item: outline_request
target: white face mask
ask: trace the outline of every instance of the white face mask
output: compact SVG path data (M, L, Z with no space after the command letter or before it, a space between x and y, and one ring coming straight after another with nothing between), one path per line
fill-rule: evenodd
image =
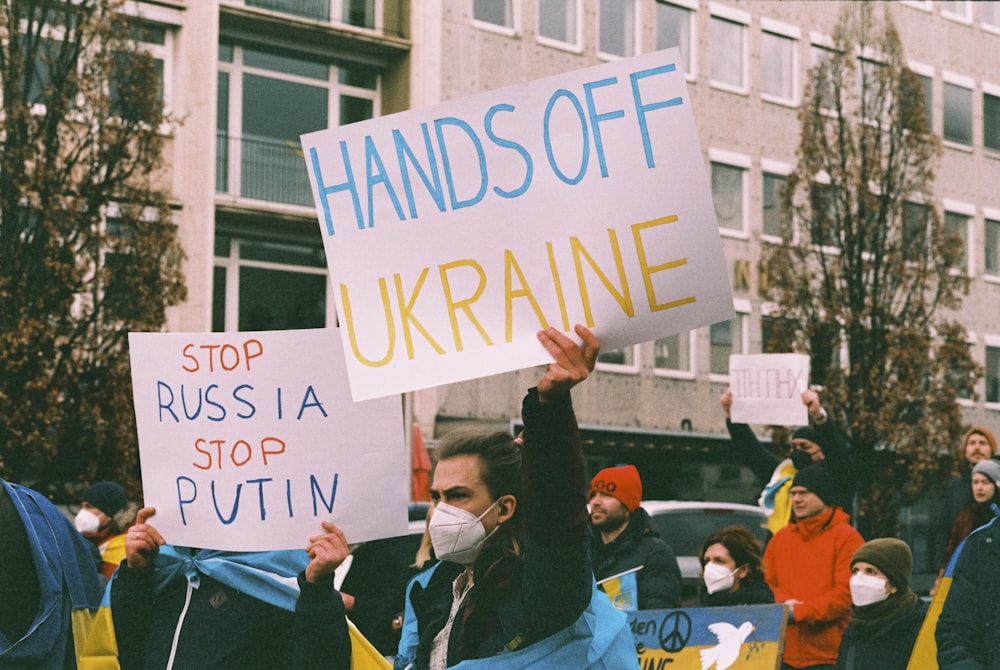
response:
M731 571L722 565L710 562L704 566L703 573L703 577L707 592L710 594L731 589L735 582L734 576L735 570Z
M852 575L849 582L852 601L856 606L861 607L883 601L889 596L887 589L887 581L888 580L859 572Z
M441 560L467 565L473 561L481 546L489 537L486 532L481 520L488 513L498 504L499 498L479 516L465 510L443 503L438 503L435 507L429 526L429 532L436 557ZM490 536L500 527L499 523Z
M90 534L98 532L100 525L100 520L98 516L86 509L81 509L77 514L74 520L74 524L77 530L82 534Z

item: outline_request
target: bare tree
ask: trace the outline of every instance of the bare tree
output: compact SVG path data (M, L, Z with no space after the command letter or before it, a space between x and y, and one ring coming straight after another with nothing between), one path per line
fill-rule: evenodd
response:
M127 331L160 330L165 320L165 308L184 300L185 290L180 270L182 259L160 165L172 122L164 114L157 63L138 45L144 25L124 14L120 0L0 0L0 85L3 89L0 134L0 475L57 495L75 484L112 477L138 491L137 450L127 348Z
M766 252L767 291L778 307L774 315L783 327L784 345L811 353L813 383L824 385L827 404L836 408L853 446L860 482L859 513L863 529L874 536L894 533L899 508L926 487L940 482L953 468L952 451L962 429L958 395L970 394L980 371L969 355L964 327L944 315L958 307L969 280L958 268L964 255L962 241L946 229L933 195L934 171L941 145L930 129L921 79L909 69L887 6L879 17L867 1L846 6L835 31L832 48L824 51L810 72L800 113L801 135L796 169L788 178L783 192L783 243L770 246Z

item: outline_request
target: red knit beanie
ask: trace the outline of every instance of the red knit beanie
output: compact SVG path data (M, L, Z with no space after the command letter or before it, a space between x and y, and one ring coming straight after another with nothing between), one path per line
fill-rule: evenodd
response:
M606 468L597 473L591 482L588 498L595 493L601 493L616 498L631 512L635 511L640 505L642 498L642 486L638 471L633 465L624 465L622 466Z

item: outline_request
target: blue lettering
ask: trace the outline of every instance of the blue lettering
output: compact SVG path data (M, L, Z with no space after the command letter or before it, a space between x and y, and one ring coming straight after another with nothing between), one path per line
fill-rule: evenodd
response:
M582 105L573 93L565 89L559 89L553 95L546 106L543 124L545 148L549 163L558 178L565 183L572 185L579 183L585 175L589 159L589 135L587 131L586 119ZM549 129L551 114L557 100L563 97L567 98L574 107L580 120L583 139L582 161L578 174L574 177L567 177L556 164L552 149L551 138Z
M384 165L375 146L374 142L370 136L366 136L365 142L368 209L368 228L374 227L374 215L373 186L377 184L383 184L396 212L398 219L402 221L406 219L392 185L385 173ZM378 170L377 174L372 171L373 164Z
M526 192L531 183L533 172L533 163L529 152L519 143L498 136L493 132L492 121L495 114L500 111L514 112L515 106L507 104L497 104L489 109L484 120L485 131L490 140L499 146L517 151L522 157L526 165L526 171L524 180L520 186L512 191L506 191L497 186L493 187L494 192L505 198L516 198Z
M175 412L173 411L172 406L174 399L173 391L169 385L161 381L157 381L157 390L159 410L159 421L163 422L163 409L167 410L177 424L179 423L179 419ZM164 405L162 391L165 389L169 394L169 401Z
M453 116L434 120L436 134L442 159L442 163L449 191L450 204L453 210L472 206L481 201L486 192L488 181L486 160L482 144L472 127L466 122ZM463 201L457 200L452 170L445 142L443 130L444 126L454 126L464 131L472 142L478 155L481 180L480 188L476 195L469 199Z
M180 389L184 414L187 420L194 420L200 415L202 403L202 391L201 387L198 387L198 403L197 408L193 415L189 413L184 390L185 388L183 384L182 384Z
M341 152L347 176L347 180L341 184L327 185L324 182L316 148L310 148L310 156L319 197L323 210L328 236L334 236L334 229L328 196L343 191L351 191L358 229L364 230L364 221L355 179L352 171L346 142L340 141Z
M303 400L296 420L301 420L304 411L309 407L317 407L322 413L324 418L328 418L328 415L322 404L318 399L311 384L307 388L304 394Z
M187 504L193 503L197 497L197 486L193 480L185 476L177 476L176 483L179 509L183 526L187 525L184 507ZM181 486L182 481L190 484L191 488L190 498L185 498L182 493Z
M266 520L266 512L264 500L264 496L263 483L272 481L272 478L258 478L260 479L247 480L247 484L257 484L259 489L258 494L259 498L260 518L261 521Z
M648 169L655 167L651 146L646 118L646 112L682 104L683 100L679 97L643 105L639 90L638 81L643 78L675 71L676 67L673 63L647 70L636 72L630 74L632 92L635 106L638 117L640 130Z
M239 392L244 389L253 390L253 386L246 384L242 384L234 389L233 394L234 399L246 405L249 409L249 413L245 414L237 412L237 417L245 419L251 418L255 414L256 410L255 406L248 400L240 396Z
M291 480L286 478L286 498L289 518L293 518L294 516L292 501L291 490Z
M310 475L310 483L313 505L313 513L314 517L318 515L317 497L321 500L328 513L332 513L336 495L338 480L338 474L334 474L329 504L323 494L316 479L315 475Z
M220 415L216 416L211 416L206 414L206 418L212 421L223 421L226 417L226 411L224 407L210 398L211 391L219 389L217 384L210 384L205 391L205 404L215 407L220 411Z
M591 125L594 136L595 149L599 162L602 177L607 178L608 174L599 122L624 117L624 110L617 110L597 115L593 97L593 89L617 83L617 78L611 77L598 81L585 83L584 88Z
M236 491L233 505L230 516L228 518L224 518L218 506L215 487L216 483L214 479L211 484L212 499L215 511L221 523L228 525L234 521L238 511L241 492L242 487L242 483L236 485Z
M280 421L283 417L282 398L282 391L281 387L277 387L277 417Z
M417 212L410 181L406 158L407 157L440 211L444 212L446 208L436 157L433 148L427 123L422 123L421 127L428 159L429 169L433 179L432 184L427 174L421 166L400 132L396 128L392 131L396 149L397 158L403 180L403 184L411 218L417 218Z

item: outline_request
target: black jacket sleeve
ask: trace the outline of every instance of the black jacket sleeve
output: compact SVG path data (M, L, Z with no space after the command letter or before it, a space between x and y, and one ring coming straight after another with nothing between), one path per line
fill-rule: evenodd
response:
M522 459L523 483L520 504L524 505L526 528L525 558L521 597L527 629L533 640L540 640L575 622L590 601L593 579L589 550L589 518L586 505L586 483L578 426L570 399L554 404L540 404L536 389L531 389L523 402L524 440Z
M760 441L748 425L740 423L734 423L727 419L726 424L733 444L736 448L742 461L754 474L765 485L770 479L774 470L780 462Z
M1000 537L1000 525L994 522L989 528L970 536L957 560L951 586L939 617L935 633L938 665L949 670L984 670L987 666L987 645L995 645L997 630L992 624L997 618L996 603L987 595L998 591L989 584L996 579L996 565L984 550L987 538L994 545Z
M838 489L840 496L838 502L842 508L850 513L853 508L853 500L857 485L857 480L854 465L849 446L832 419L828 419L821 424L813 424L817 434L817 443L822 448L827 469Z
M328 580L318 583L313 583L306 580L303 572L298 577L300 594L297 600L292 629L292 641L288 668L324 667L333 670L349 670L351 666L351 644L345 609L339 592L334 588L332 575Z
M124 670L145 668L145 640L148 627L152 617L152 608L154 604L152 581L152 569L129 568L123 560L111 584L111 609L120 667Z

